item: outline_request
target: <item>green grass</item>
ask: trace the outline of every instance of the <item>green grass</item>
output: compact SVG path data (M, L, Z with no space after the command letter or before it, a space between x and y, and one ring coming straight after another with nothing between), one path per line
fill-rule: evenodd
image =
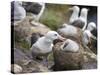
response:
M20 44L22 48L29 49L30 47L30 46L27 41L24 40L20 42Z
M62 19L58 16L56 16L58 15L54 13L56 12L51 11L47 12L49 11L45 12L45 15L42 17L41 22L49 27L53 30L57 30L57 29L61 23Z
M15 42L15 47L18 48L22 49L23 50L29 50L30 48L30 46L28 42L24 40L19 41L21 42Z
M17 48L25 49L29 49L30 47L29 43L24 39L22 37L21 38L19 34L18 36L18 34L15 30L14 37L14 41L13 39L15 46L19 47Z
M66 22L67 22L67 20L68 16L67 18L68 6L66 5L57 5L59 4L54 5L48 4L46 7L46 8L40 20L40 22L44 24L53 30L57 30L59 27L61 25Z

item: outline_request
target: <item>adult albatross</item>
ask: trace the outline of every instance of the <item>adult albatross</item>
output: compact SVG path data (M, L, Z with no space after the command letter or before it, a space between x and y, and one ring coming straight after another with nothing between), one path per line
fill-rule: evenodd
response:
M21 1L12 1L11 4L11 20L14 21L19 21L25 18L26 16L26 10L23 8L22 3Z
M82 8L81 11L80 16L72 22L70 24L80 28L83 30L85 30L87 24L87 20L88 10L87 8ZM78 14L73 14L76 15Z
M53 42L53 41L57 39L63 40L66 39L62 37L55 31L49 31L46 35L38 39L36 43L34 43L30 49L32 53L33 59L35 59L40 56L45 56L47 60L47 58L48 54L52 52Z
M73 11L71 16L69 20L69 24L72 24L74 21L78 19L80 8L78 6L74 6L71 8L68 9Z
M94 22L90 22L88 25L87 29L83 32L83 38L82 39L83 45L87 46L90 41L91 41L90 38L92 38L96 40L96 38L91 32L92 30L96 28L96 24Z

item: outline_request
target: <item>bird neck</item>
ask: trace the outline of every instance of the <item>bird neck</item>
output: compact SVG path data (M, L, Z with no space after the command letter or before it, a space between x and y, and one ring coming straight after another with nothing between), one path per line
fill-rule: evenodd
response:
M74 10L70 18L70 23L71 23L78 18L79 12Z
M80 17L83 18L87 19L87 12L83 13L81 13Z
M71 16L70 20L73 19L74 19L78 18L79 12L77 11L73 11L73 12Z
M38 13L37 17L38 22L45 9L45 4L41 4L42 7L39 14Z

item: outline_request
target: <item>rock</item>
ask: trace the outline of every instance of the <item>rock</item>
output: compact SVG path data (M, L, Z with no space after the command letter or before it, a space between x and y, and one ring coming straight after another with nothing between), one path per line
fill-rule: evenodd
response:
M32 27L30 28L34 31L33 32L41 33L39 34L44 35L49 31L51 31L50 28L49 28L45 25L41 23L33 21L31 21Z
M23 61L27 60L29 63L30 59L25 55L27 54L23 53L21 49L14 48L13 50L12 48L12 54L11 52L12 56L11 54L12 61L11 59L12 64L17 63L15 64L25 63L23 62L22 61ZM21 61L22 62L18 62L20 61Z
M49 71L48 68L44 66L40 63L36 61L31 59L32 58L27 57L27 53L22 52L22 51L23 50L19 49L14 48L14 59L12 59L12 61L13 63L11 64L17 64L21 66L23 68L22 72L19 73L28 73L41 72L48 72ZM15 62L13 62L13 61L14 61ZM18 69L18 71L19 71L19 70Z
M91 52L93 51L85 48L84 49L84 50L82 54L83 54L84 60L82 65L82 69L97 69L97 55L94 54L96 53Z
M32 61L26 65L23 65L24 67L23 73L29 73L42 72L49 72L51 70L48 70L48 68L44 66L40 63L35 61Z
M48 67L51 71L52 69L51 70L52 66L54 66L54 59L53 52L51 52L48 56Z
M18 22L14 22L14 32L16 36L14 37L18 36L20 39L25 39L31 35L32 33L31 28L30 19L31 18L27 17L23 20Z
M97 62L91 61L89 62L91 63L85 63L82 67L82 69L97 69Z
M90 41L88 45L87 45L97 56L97 40L91 39L90 38L91 42Z
M16 64L11 64L11 72L15 74L21 73L23 69L22 68L22 67Z

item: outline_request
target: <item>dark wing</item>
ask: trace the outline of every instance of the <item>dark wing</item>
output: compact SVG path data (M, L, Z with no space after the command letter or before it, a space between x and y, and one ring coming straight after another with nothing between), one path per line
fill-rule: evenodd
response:
M31 47L40 37L44 36L42 34L38 33L32 33L31 40Z
M29 2L25 2L23 6L24 6L25 10L28 12L30 12L37 15L37 13L38 15L41 10L42 6L40 4L36 3Z
M85 23L86 22L84 22L80 20L77 20L72 23L70 24L79 28L83 28L83 27Z
M18 63L18 61L25 60L29 61L31 59L29 58L28 58L24 52L20 49L18 49L14 48L14 50L12 47L11 52L11 64Z

